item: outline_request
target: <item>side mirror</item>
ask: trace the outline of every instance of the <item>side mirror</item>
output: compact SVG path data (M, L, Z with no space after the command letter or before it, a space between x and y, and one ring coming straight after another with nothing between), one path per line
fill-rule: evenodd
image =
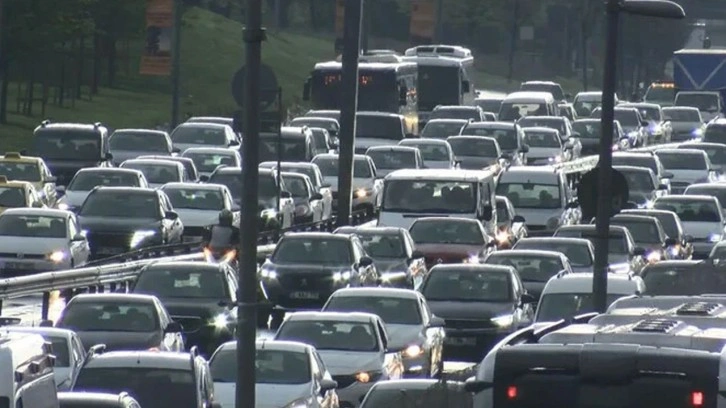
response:
M199 178L200 181L203 182L208 182L210 178L209 176L205 175L200 175Z
M644 248L640 247L635 247L633 250L633 255L638 256L644 256L646 252L646 251Z
M105 160L109 161L113 160L113 154L109 152L106 152L104 156Z
M180 149L177 147L172 147L171 152L171 153L175 153L177 154L181 153L181 149Z
M303 93L302 97L303 101L308 101L310 100L311 88L311 78L307 78L305 81L303 88Z
M65 193L66 189L66 186L56 186L56 192L59 193Z
M359 264L362 267L367 267L372 265L373 263L373 259L369 257L365 256L360 259Z
M665 171L662 176L665 179L672 179L674 177L673 173Z
M579 207L579 203L577 200L573 200L569 202L568 202L566 206L567 209L573 209Z
M445 327L445 321L444 319L437 316L432 316L428 326L430 328L441 328Z
M292 196L290 192L284 190L280 192L280 197L283 198L288 199L286 198L291 198Z
M493 207L490 205L486 205L483 207L482 214L482 219L485 221L489 221L492 219L493 215Z
M173 211L166 211L165 214L165 218L169 219L170 220L177 220L179 217L178 213L177 213Z
M322 379L320 383L320 388L321 392L325 392L336 389L338 387L338 383L336 381L328 379Z
M73 238L72 236L72 241L76 242L80 241L84 241L87 240L86 236L83 236L85 235L78 233L80 234L76 234Z
M694 241L694 237L691 235L686 235L684 236L684 240L686 243L690 243Z
M537 300L532 294L524 292L521 296L521 302L524 304L530 304L536 302Z
M524 223L526 222L524 217L519 215L515 215L512 219L512 223Z
M167 325L164 331L166 333L179 333L183 331L183 327L182 326L179 322L173 321L168 324Z
M657 188L659 190L667 190L668 188L669 187L665 184L659 184Z
M522 153L528 153L530 149L528 145L522 145L520 150L521 150Z
M408 101L408 90L406 86L401 86L399 90L399 106L403 106L407 105Z
M468 80L464 80L461 84L462 89L462 93L469 93L471 89L471 85L469 81Z
M646 127L648 127L650 125L647 121L643 120L642 122L641 120L641 126Z
M310 201L318 200L322 200L323 198L323 196L319 193L315 193L311 196Z
M668 237L668 238L665 239L664 243L666 247L668 247L673 246L677 244L677 241L673 238Z
M233 212L237 212L241 211L241 206L239 204L235 203L234 202L231 206L231 211Z

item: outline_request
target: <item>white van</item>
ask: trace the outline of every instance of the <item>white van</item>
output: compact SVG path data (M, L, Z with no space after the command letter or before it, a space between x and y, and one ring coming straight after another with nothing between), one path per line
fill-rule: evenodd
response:
M56 386L53 369L55 358L52 354L52 345L39 334L4 332L0 334L0 408L58 408L59 404L57 399Z
M497 223L495 210L495 173L493 169L477 170L442 169L405 169L395 171L387 175L384 181L383 197L377 225L397 227L408 229L416 219L426 217L444 217L448 216L478 219L482 222L488 234L493 237Z
M557 102L550 92L544 92L522 91L509 94L502 102L498 117L498 121L516 121L526 116L559 116L559 110Z

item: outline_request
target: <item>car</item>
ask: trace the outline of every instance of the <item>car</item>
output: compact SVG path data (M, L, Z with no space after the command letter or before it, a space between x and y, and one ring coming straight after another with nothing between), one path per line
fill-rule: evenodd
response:
M372 158L361 154L355 154L353 162L353 193L352 208L357 211L364 210L372 214L380 207L383 187L382 180L378 179L377 174L377 170ZM325 183L330 185L333 193L333 208L337 210L338 193L339 156L336 154L325 154L323 155L318 155L311 161L318 166L324 178Z
M443 264L434 266L419 290L426 299L431 310L435 315L444 319L446 335L444 349L444 359L449 360L478 360L495 344L509 334L531 323L534 313L532 306L535 298L526 292L515 269L510 266L483 264Z
M630 209L622 210L620 214L629 214L650 216L657 218L660 222L667 236L676 240L676 246L669 249L670 254L670 259L690 259L693 249L692 241L693 237L685 233L680 218L674 212L649 208L645 209Z
M238 148L240 144L238 136L234 131L231 126L224 124L186 122L179 125L171 132L170 137L174 147L182 152L193 147L210 147L233 148Z
M260 133L260 148L259 161L273 161L304 162L310 161L318 151L314 138L313 132L307 127L295 127L283 126L277 130L270 132L264 132Z
M619 122L628 139L631 140L631 147L642 147L650 144L651 138L648 131L649 123L643 119L638 109L633 107L624 107L618 106L614 108L615 119ZM596 108L591 115L591 118L600 119L601 117L601 108Z
M670 182L672 194L682 194L689 185L696 183L709 183L718 181L719 177L719 173L704 151L695 149L659 149L654 152L659 159L665 169L674 175Z
M645 167L623 166L613 166L614 170L618 171L625 177L628 188L629 196L629 201L633 203L639 208L648 208L657 197L667 195L668 191L668 185L659 182L654 172L650 169Z
M555 100L559 102L566 102L572 95L565 94L560 84L552 81L526 81L521 83L519 91L528 92L545 92L550 93Z
M77 212L85 200L93 189L100 186L149 188L149 185L143 173L139 170L124 168L107 168L95 167L93 168L86 168L79 170L66 186L59 186L58 190L60 197L58 201L58 208Z
M1 275L18 274L25 274L69 269L86 263L89 258L90 252L89 243L81 231L77 217L72 212L54 209L26 208L15 208L4 211L0 216L0 246L2 250L0 257L0 271Z
M722 173L726 170L726 145L720 143L698 142L693 143L684 143L678 146L679 149L696 149L705 151L714 167Z
M600 149L601 121L600 119L585 118L576 120L572 122L572 129L580 135L578 139L581 145L581 156L595 155L599 153ZM627 150L636 145L637 140L628 138L621 126L616 119L613 123L613 137L614 149L621 150Z
M546 283L555 275L573 273L572 267L568 258L562 252L550 251L517 249L519 250L503 250L494 252L488 255L483 261L484 264L511 266L516 270L525 289L531 295L538 301Z
M127 160L134 159L142 155L153 155L170 156L180 151L174 148L168 133L164 131L145 129L117 129L111 135L109 139L109 151L112 155L111 163L117 166Z
M383 178L391 172L400 169L415 169L424 168L424 163L420 152L417 148L397 145L390 146L373 146L367 149L365 155L373 159L376 170L376 177Z
M327 220L331 218L332 214L333 194L331 190L331 185L325 183L319 167L315 163L297 162L280 162L279 164L283 172L301 173L308 176L316 192L321 194L323 205L323 219ZM278 162L261 162L259 168L278 168Z
M710 265L696 260L669 260L646 266L640 274L645 283L647 289L646 294L650 296L695 296L707 293L722 293L726 285L726 281L717 267L718 263Z
M558 109L558 115L564 117L571 121L577 120L578 116L574 108L573 104L569 103L560 103L557 105Z
M676 240L667 236L660 222L657 218L643 215L623 214L616 214L610 221L611 225L626 227L631 234L636 245L646 250L645 257L648 263L656 263L666 259L670 258L670 249L676 245Z
M705 123L698 108L682 106L675 106L671 107L663 107L661 110L663 115L663 119L670 122L672 129L671 141L675 142L679 142L696 140L700 140L703 136L705 128Z
M235 129L235 119L231 117L202 116L189 117L185 122L192 123L208 123L226 125L231 127L235 132L238 138L238 141L242 142L242 131L238 129Z
M718 200L712 196L690 195L660 197L654 201L653 208L663 210L671 211L677 214L680 219L686 233L693 236L693 258L706 258L715 244L723 240L725 223L723 210Z
M184 226L183 236L184 240L200 240L204 236L205 230L218 223L220 213L225 209L233 213L233 225L239 226L240 220L240 207L233 202L232 194L227 187L221 184L188 183L169 183L162 186L159 190L165 193Z
M59 408L78 408L82 407L105 408L141 408L138 402L126 392L122 392L118 394L106 393L82 392L58 392L58 398Z
M336 391L342 406L357 408L373 384L390 379L398 379L402 377L404 369L400 354L387 354L389 339L385 325L379 316L368 313L306 312L297 312L289 315L284 321L275 335L273 340L294 341L309 344L316 349L338 386Z
M476 122L485 121L483 109L477 105L471 106L449 105L437 105L432 111L429 117L429 121L436 119L457 119L472 120Z
M156 296L166 308L172 320L181 324L185 337L185 343L187 347L197 346L203 355L210 356L220 344L232 339L237 321L237 294L239 286L236 271L227 263L206 263L185 261L175 262L154 262L142 268L132 287L132 293Z
M609 229L608 262L610 272L618 273L639 272L646 263L645 257L646 253L644 248L637 247L629 230L623 226L611 225ZM583 238L589 240L594 247L597 237L594 223L587 225L571 225L558 228L554 233L554 237L569 238ZM587 271L587 269L583 269L575 272L582 272Z
M507 122L472 122L465 125L459 133L460 135L475 136L482 136L494 138L498 142L499 146L503 153L503 158L507 159L513 166L526 164L526 155L530 149L523 142L524 134L522 129L517 123Z
M282 171L281 176L284 181L287 191L291 194L295 207L295 224L306 224L319 222L323 220L324 205L323 200L323 196L315 190L309 177L305 174Z
M416 378L437 377L443 376L443 364L442 353L445 335L443 327L444 321L432 314L426 300L421 293L409 289L387 288L342 288L332 294L322 309L323 312L336 312L343 313L360 312L369 313L379 316L385 324L388 335L388 352L401 352L405 369L404 376Z
M143 173L148 183L150 188L158 188L165 184L173 182L185 182L184 176L185 170L182 164L172 161L167 160L145 159L132 159L124 162L119 166L120 168L133 169L138 170Z
M701 195L712 196L716 197L723 209L726 205L726 183L715 182L717 183L698 183L689 185L686 189L683 194L686 195Z
M427 273L427 269L424 259L424 254L417 250L414 241L407 229L395 227L346 226L335 229L334 234L354 234L358 236L363 245L366 252L372 259L381 276L382 284L406 288L415 288L420 284Z
M25 402L32 401L33 407L44 408L58 408L57 391L53 368L54 360L52 344L44 339L41 335L30 333L4 333L0 331L0 358L3 362L0 366L0 374L3 378L4 386L0 394L0 401L8 403L12 401L14 407L18 408ZM35 373L30 373L30 366L34 367Z
M7 209L16 208L45 208L46 206L40 198L37 192L31 183L23 181L8 181L5 176L0 176L0 214Z
M327 129L316 127L308 127L312 135L313 143L313 155L334 152L337 146L337 142L330 134Z
M337 148L340 129L340 125L338 119L327 117L305 116L295 118L290 122L290 126L307 126L310 128L321 128L327 130L331 138L332 148Z
M424 255L427 267L431 267L437 264L446 263L476 263L496 248L496 242L491 236L487 234L480 220L457 217L423 217L414 221L409 230L417 249Z
M313 346L297 342L287 341L258 340L256 344L256 368L255 385L256 399L272 406L286 407L333 408L339 407L336 389L338 385L329 372L318 353ZM221 345L212 356L209 363L216 399L221 404L221 408L235 408L235 397L237 378L237 341L231 341Z
M388 407L397 406L403 397L407 408L445 407L454 405L461 408L473 408L472 394L464 389L464 383L450 380L443 381L431 379L419 379L413 380L405 379L403 380L391 380L377 383L371 388L362 402L360 408Z
M334 119L339 122L341 113L340 110L308 110L303 116L303 117L326 118Z
M183 165L185 170L185 174L183 177L183 179L189 182L199 182L199 176L198 172L194 163L191 159L183 157L177 156L168 156L148 155L138 156L137 159L165 160L177 162Z
M441 139L445 139L450 136L460 134L461 129L471 121L467 119L432 119L427 122L419 134L421 138Z
M573 102L573 106L578 115L582 117L589 117L593 110L602 106L602 91L590 91L588 92L580 92L575 95ZM619 101L617 95L615 95L615 105L618 105Z
M451 136L446 139L454 152L457 168L473 170L480 170L492 166L503 166L507 163L496 139L490 137L476 136Z
M527 159L527 165L549 165L556 164L568 161L573 158L572 143L563 143L560 137L558 130L544 127L523 127L524 137L524 142L529 148Z
M571 122L568 118L560 116L525 116L517 121L517 124L522 128L534 127L537 128L547 128L557 130L563 143L574 137L579 137L579 134L575 134L572 128ZM577 157L579 155L579 150L575 152Z
M5 176L7 180L14 181L24 181L32 184L43 204L51 208L56 206L57 202L56 182L57 178L52 175L44 160L38 157L25 156L14 152L6 152L0 159L0 176Z
M505 95L498 96L491 94L485 95L480 95L476 97L474 101L474 105L479 106L485 113L489 112L497 115L501 108L502 102L504 101Z
M496 196L497 225L497 229L495 233L495 238L498 249L507 249L512 247L520 239L528 236L528 231L526 226L524 217L517 215L513 205L507 197L503 196Z
M586 239L580 238L563 237L555 235L554 237L530 237L519 240L512 248L514 250L543 250L559 252L563 253L569 260L574 272L591 272L594 264L594 245Z
M623 166L646 167L652 170L655 174L660 184L666 185L668 194L671 194L671 179L675 176L670 172L666 171L658 156L651 152L613 152L612 163L613 166Z
M123 293L104 293L102 294L80 294L75 296L67 303L60 316L55 323L55 327L73 330L78 334L87 351L94 345L103 344L107 350L146 350L153 349L165 351L182 351L184 347L181 324L173 321L159 299L155 296Z
M664 116L660 105L652 103L624 103L619 105L619 107L628 108L636 108L640 112L641 116L648 124L647 130L652 144L665 143L670 143L672 138L673 131L671 121L666 119Z
M373 111L361 111L359 103L359 109L356 113L354 148L354 154L364 154L369 147L384 145L394 145L407 137L414 136L406 133L414 128L409 124L409 120L401 114L389 112Z
M215 392L208 363L193 350L189 353L182 353L159 351L105 351L102 346L95 349L82 369L73 388L73 392L99 392L116 393L127 392L144 408L162 408L170 406L202 408L207 407L214 408L221 407L215 398Z
M5 326L0 329L1 331L9 333L17 333L38 334L52 344L53 355L55 356L55 362L53 369L56 384L58 391L63 391L68 390L72 387L81 368L85 362L86 354L85 349L78 335L74 332L70 330L50 327Z
M197 170L202 180L209 177L219 166L236 167L241 167L242 163L242 159L239 151L216 147L194 147L186 150L182 153L182 157L190 158L194 163Z
M450 169L456 167L455 159L452 147L446 140L437 139L415 138L410 139L405 139L399 142L400 146L414 147L420 150L424 164L423 168L433 168Z
M85 233L91 248L91 258L96 259L115 255L144 247L176 243L181 243L184 228L178 214L174 211L168 198L164 192L158 190L126 187L96 187L90 193L78 211L78 220L80 228Z

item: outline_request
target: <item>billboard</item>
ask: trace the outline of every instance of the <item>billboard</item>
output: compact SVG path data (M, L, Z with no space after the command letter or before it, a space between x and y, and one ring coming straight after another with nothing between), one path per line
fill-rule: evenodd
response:
M411 0L411 7L410 31L411 42L415 44L430 43L434 40L437 21L436 16L436 4L435 0Z
M147 0L146 12L145 16L146 22L146 43L141 57L140 70L140 74L144 75L165 76L170 75L171 70L172 33L174 22L174 2L177 0Z

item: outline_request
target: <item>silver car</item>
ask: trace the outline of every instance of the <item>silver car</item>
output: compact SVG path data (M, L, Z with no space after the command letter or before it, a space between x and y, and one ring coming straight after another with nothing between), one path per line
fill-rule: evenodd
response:
M238 151L224 148L214 147L197 147L187 149L182 153L182 157L190 158L194 163L197 170L200 176L206 179L220 166L235 167L241 167L242 163L241 155Z
M673 174L671 182L671 192L674 194L682 194L689 185L696 183L708 183L718 181L718 173L705 152L703 150L691 149L659 149L654 152L666 170Z
M333 379L321 358L313 346L297 342L283 341L258 340L256 344L256 382L255 386L256 400L255 407L262 408L295 407L318 408L338 408L338 398L335 390L338 385ZM237 345L235 340L223 344L215 351L210 360L210 370L214 382L215 400L224 408L235 408L235 395L237 375Z
M89 193L97 186L132 187L147 188L150 187L143 173L138 170L132 169L110 168L97 168L87 168L79 170L66 187L60 186L56 188L61 197L58 202L58 208L64 210L69 210L74 212L81 207Z
M183 236L184 240L201 238L206 228L218 223L219 215L222 210L230 210L233 214L233 224L239 227L240 209L234 202L231 193L226 186L219 184L177 183L169 183L159 188L168 196L174 210L179 216L184 226Z
M454 154L451 145L445 140L437 139L415 138L410 139L405 139L399 142L399 146L417 147L421 153L424 163L424 168L435 168L450 169L456 167Z
M179 149L173 148L171 140L167 132L147 129L118 129L109 137L109 151L112 155L112 163L116 166L125 161L130 159L134 159L142 155L153 155L170 156L174 153L178 153Z
M527 165L550 165L564 162L572 159L572 145L567 142L563 143L560 137L559 133L556 129L541 127L531 127L527 128L523 128L524 134L524 143L530 148L527 157Z
M678 215L684 228L685 233L693 237L693 258L706 258L715 244L723 240L725 231L724 227L726 222L723 215L723 210L717 198L712 196L698 195L687 195L677 196L673 195L657 198L653 204L652 208L671 211Z
M371 212L379 207L382 199L382 193L383 185L382 180L377 179L377 170L373 161L370 157L364 155L356 154L354 157L353 169L353 196L352 205L354 210L358 210L365 209ZM312 163L318 165L324 178L324 183L330 185L333 193L333 208L337 208L338 198L338 184L339 162L337 154L321 154L312 159Z
M120 168L135 169L143 173L148 183L150 188L158 188L170 182L182 182L186 181L184 177L186 173L183 164L168 160L144 159L132 159L124 162L120 165Z
M332 214L333 194L331 190L331 186L325 183L324 179L319 167L315 163L301 162L283 162L279 163L282 171L303 174L309 177L312 184L316 191L321 194L323 205L323 220L331 218ZM273 169L277 168L277 162L262 162L259 167Z
M175 148L182 152L193 147L208 147L239 148L240 144L238 136L234 131L231 126L223 124L196 122L187 122L179 125L171 132L170 137Z
M452 136L446 139L454 151L457 167L464 169L475 170L479 170L484 169L490 166L504 164L500 147L496 139L490 137L478 136Z
M415 147L401 146L397 144L392 146L373 146L367 149L365 155L372 158L376 168L376 177L383 178L388 174L396 170L403 169L415 169L424 168L423 159L419 150Z

